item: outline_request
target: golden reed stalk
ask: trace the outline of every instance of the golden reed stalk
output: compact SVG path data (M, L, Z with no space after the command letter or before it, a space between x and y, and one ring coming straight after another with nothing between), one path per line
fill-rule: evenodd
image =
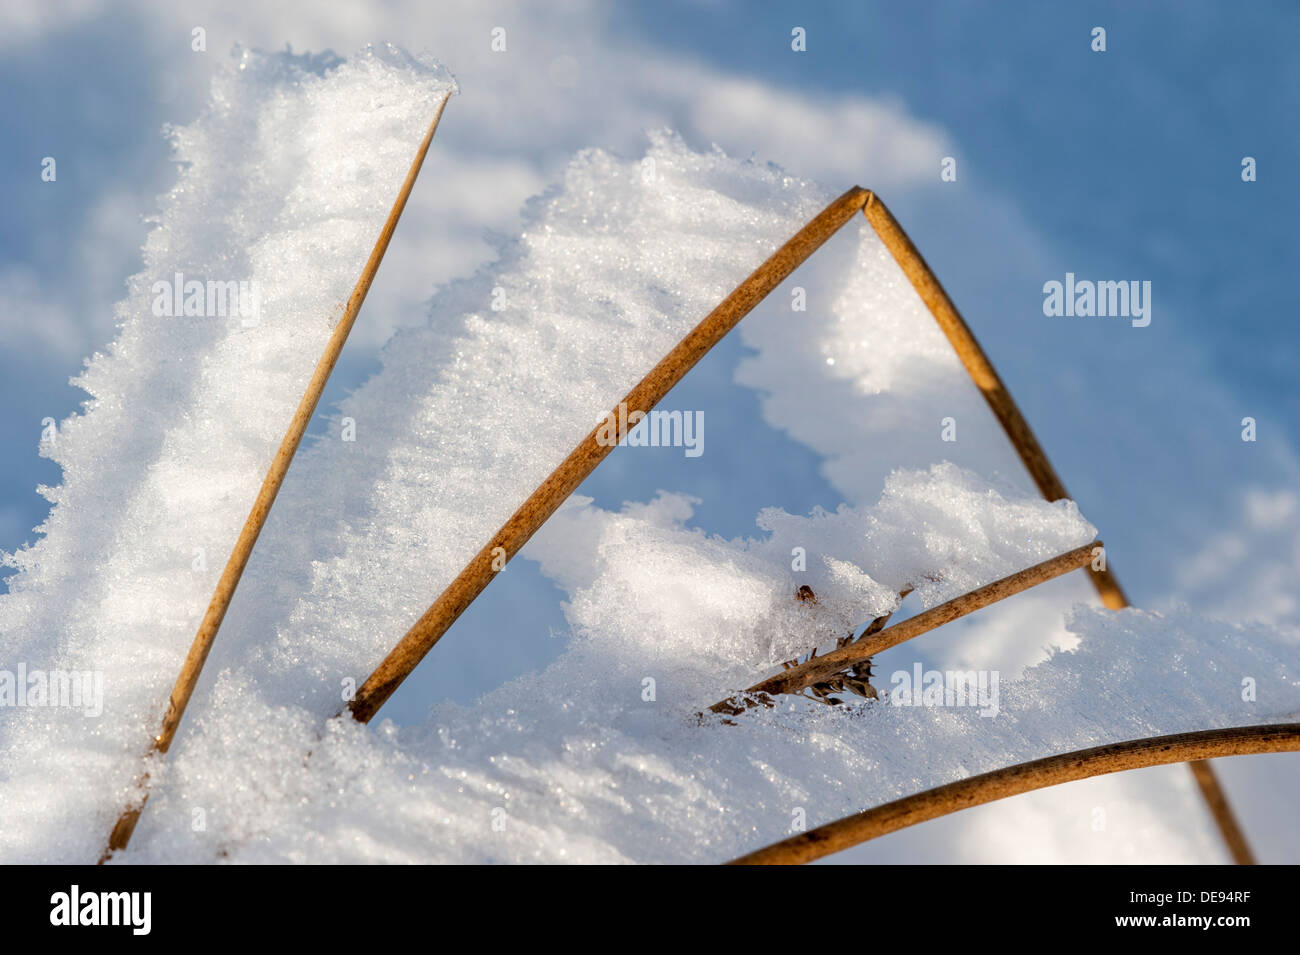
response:
M1116 772L1187 761L1194 765L1214 757L1300 751L1300 722L1208 730L1141 739L1070 752L996 770L905 797L813 829L733 860L730 865L774 865L807 863L889 833L962 810L1042 788Z
M167 709L159 733L152 739L145 759L168 751L248 561L295 454L369 290L407 202L449 98L450 91L441 99L384 225L298 405L225 566L170 695ZM115 852L127 846L148 798L148 770L139 777L137 797L124 809L113 828L98 863L103 864Z
M1105 545L1095 541L976 589L837 649L784 670L736 695L708 707L712 713L735 715L760 703L776 694L799 694L808 687L825 680L853 665L866 662L877 654L992 604L1073 570L1088 566L1097 550Z

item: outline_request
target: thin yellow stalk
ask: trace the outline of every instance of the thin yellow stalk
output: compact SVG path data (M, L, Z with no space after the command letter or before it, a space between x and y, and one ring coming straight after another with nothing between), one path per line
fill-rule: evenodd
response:
M805 832L733 860L731 865L763 865L804 864L898 830L972 807L1051 786L1132 769L1237 755L1300 751L1300 722L1207 730L1128 741L1056 755L982 774L899 799Z
M742 693L711 705L708 710L715 713L734 715L765 701L775 694L798 694L814 684L825 681L849 667L867 661L878 653L1072 570L1087 566L1103 543L1094 541L976 589L854 642L785 670L749 688Z
M595 427L479 551L364 682L347 708L359 722L368 722L509 559L513 557L625 435L624 423L637 411L648 412L731 329L819 247L863 207L869 193L856 186L831 203L737 287L663 358L624 398L627 415L613 414L619 428L614 440L601 441L603 426Z
M1222 836L1235 863L1243 865L1255 865L1254 856L1211 764L1204 759L1188 762L1189 766L1206 806L1219 828Z
M449 98L450 90L440 102L375 244L296 409L227 562L171 692L161 729L151 741L146 759L156 753L165 754L170 747L252 551L329 378L369 290L407 202ZM147 770L139 779L137 796L123 811L112 830L100 864L128 844L149 795Z

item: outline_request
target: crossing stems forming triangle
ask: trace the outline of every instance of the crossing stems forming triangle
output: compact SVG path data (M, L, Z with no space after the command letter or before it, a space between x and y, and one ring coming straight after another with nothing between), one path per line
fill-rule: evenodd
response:
M947 338L996 417L1043 497L1050 502L1070 496L998 373L925 260L884 203L872 192L856 185L831 202L734 289L636 385L619 405L627 413L612 415L617 432L610 441L606 424L597 425L536 489L449 584L357 690L345 710L359 722L369 722L426 655L500 571L625 436L633 412L647 413L734 327L860 210L902 269ZM1235 862L1252 865L1254 857L1209 763L1198 759L1190 763L1195 779ZM1099 597L1112 610L1130 606L1107 561L1080 562L1074 566L1086 566Z

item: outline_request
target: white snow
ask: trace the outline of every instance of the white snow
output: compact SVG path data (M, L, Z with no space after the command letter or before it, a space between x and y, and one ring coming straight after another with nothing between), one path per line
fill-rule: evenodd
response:
M397 333L377 375L338 406L326 437L301 451L248 570L168 760L154 767L155 791L124 861L485 861L718 862L787 834L796 808L815 824L890 798L1015 761L1116 739L1294 716L1300 700L1289 637L1178 613L1076 611L1065 624L1078 649L1042 656L1066 609L1039 601L1004 658L997 717L966 708L788 702L725 725L694 714L792 657L894 608L901 586L916 586L908 606L929 606L1093 539L1095 531L1071 502L1043 503L1032 490L908 284L865 226L857 234L832 307L801 325L758 315L744 333L757 352L739 375L766 395L765 415L827 458L827 474L848 503L834 512L761 512L754 539L724 540L691 528L694 501L671 493L612 512L575 497L525 551L564 590L572 640L554 664L496 688L472 706L435 705L424 728L326 719L527 494L689 327L829 199L827 191L768 166L697 152L662 132L643 158L581 152L552 189L528 204L522 232L487 269L436 294L427 326ZM66 473L41 543L13 557L20 569L0 603L5 661L105 673L102 717L51 708L7 710L0 721L0 858L7 862L93 860L125 799L212 586L296 400L449 78L438 68L387 49L365 52L327 73L294 57L249 54L216 85L211 111L177 135L178 158L190 164L168 197L121 315L120 339L80 379L94 397L85 414L62 424L52 452ZM150 284L177 271L260 283L262 322L153 317ZM879 658L877 674L909 669L918 655L906 644ZM959 441L940 441L939 420L956 415ZM819 595L814 608L793 599L803 582ZM355 424L357 441L339 440L343 418Z

